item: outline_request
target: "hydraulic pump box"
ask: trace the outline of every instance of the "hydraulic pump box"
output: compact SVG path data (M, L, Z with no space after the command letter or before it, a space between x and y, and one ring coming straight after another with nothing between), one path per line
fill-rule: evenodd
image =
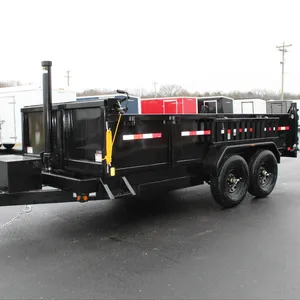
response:
M0 191L8 193L14 193L23 192L42 189L42 183L41 168L40 159L36 158L19 155L2 155L0 158Z

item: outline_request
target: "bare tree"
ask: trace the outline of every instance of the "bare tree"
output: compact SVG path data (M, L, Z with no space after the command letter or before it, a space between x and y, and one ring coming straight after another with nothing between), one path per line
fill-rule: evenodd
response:
M182 86L174 84L168 84L166 85L162 85L159 90L158 94L163 97L172 97L181 96L185 95L188 96L191 94L186 90L182 87Z
M89 89L87 90L86 90L80 93L77 93L77 95L78 97L83 96L90 96L103 95L107 95L114 94L117 92L115 91L114 91L106 89Z
M165 84L167 85L162 85L157 93L156 97L167 97L190 96L198 97L203 96L227 96L236 99L245 99L250 98L254 99L256 98L268 100L270 99L279 100L281 96L280 93L262 89L254 89L250 91L240 91L236 90L226 93L221 91L205 92L190 92L181 86L176 84ZM114 94L117 92L115 90L103 89L90 89L76 95L78 96L85 96L109 94ZM144 89L129 89L128 92L133 95L138 96L142 98L154 98L155 96L154 91L147 91ZM285 93L285 99L300 99L300 94ZM1 81L0 86L1 88Z
M22 85L20 81L11 80L9 81L0 81L0 88L9 87L13 87Z

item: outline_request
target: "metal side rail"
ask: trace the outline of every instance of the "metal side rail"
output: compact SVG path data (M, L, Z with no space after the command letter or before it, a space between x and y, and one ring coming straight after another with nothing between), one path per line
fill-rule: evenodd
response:
M73 193L73 197L83 196L81 197L87 196L86 201L91 198L90 194L96 193L96 198L101 199L106 196L110 199L114 199L118 197L127 196L134 196L137 194L125 176L121 177L124 184L124 188L119 187L120 192L116 194L111 189L108 184L99 177L84 179L80 179L62 175L46 172L42 172L43 179L43 183L46 185L69 191ZM77 200L80 201L79 197Z
M65 191L58 188L54 188L46 185L40 190L12 193L8 193L0 190L0 206L9 206L28 205L54 203L80 202L101 200L110 199L114 199L123 197L128 196L135 196L136 194L133 188L125 177L121 177L127 189L127 191L122 188L122 192L114 195L110 188L100 178L98 182L103 187L105 191L105 196L103 193L99 194L94 192L87 194L88 198L84 201L79 201L76 193L74 197L74 192L70 191ZM84 183L88 183L88 187L92 181L95 185L94 179L90 181L83 181ZM58 178L62 179L62 177L66 180L66 176L58 176ZM75 182L79 183L81 181L76 179Z

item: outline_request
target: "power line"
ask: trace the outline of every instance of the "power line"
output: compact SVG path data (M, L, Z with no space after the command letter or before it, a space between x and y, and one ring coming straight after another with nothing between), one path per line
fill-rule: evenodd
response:
M283 43L281 46L276 46L277 50L282 52L282 62L280 62L282 66L282 72L281 89L281 100L284 100L284 66L285 62L284 60L285 56L285 52L288 52L286 48L292 46L292 44L287 45L286 46L284 42Z
M156 86L158 83L154 81L153 83L154 87L154 91L155 97L156 99L157 93Z
M65 76L67 79L67 85L70 86L70 77L71 79L70 72L72 72L68 70L66 71L67 75Z

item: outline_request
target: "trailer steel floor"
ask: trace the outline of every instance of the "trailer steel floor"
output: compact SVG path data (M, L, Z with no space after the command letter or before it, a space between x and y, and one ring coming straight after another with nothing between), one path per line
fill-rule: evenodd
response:
M12 224L0 231L0 296L5 299L39 299L44 298L67 299L107 299L111 298L128 299L147 299L154 298L185 299L191 298L206 299L274 299L300 298L300 241L299 237L300 227L300 187L298 181L300 171L300 159L292 159L282 158L277 188L270 197L262 200L248 199L236 209L223 211L213 204L208 186L193 188L174 193L167 198L141 202L126 200L81 203L68 203L33 205L31 213L23 215ZM0 225L14 217L22 207L0 207Z

